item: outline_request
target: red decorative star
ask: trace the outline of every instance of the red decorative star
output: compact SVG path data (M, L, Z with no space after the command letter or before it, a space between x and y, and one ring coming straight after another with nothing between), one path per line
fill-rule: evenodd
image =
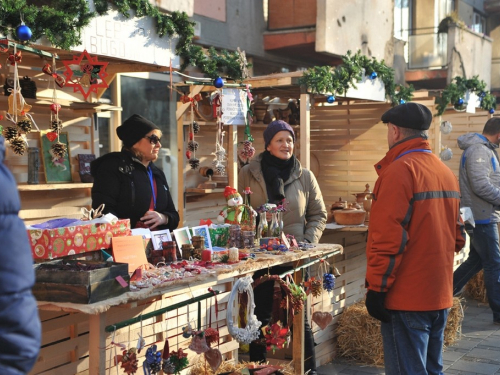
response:
M79 91L83 94L85 100L87 100L88 96L93 92L97 94L97 88L105 88L109 87L105 79L108 75L106 69L108 62L99 62L97 56L93 57L88 54L85 49L79 56L73 56L73 60L63 60L62 62L66 67L66 71L63 73L66 78L66 86L73 87L75 93ZM86 75L90 75L88 69L89 69L89 65L93 67L100 67L99 71L97 74L100 79L90 80L88 84L82 85L81 79ZM75 65L79 66L79 71L83 74L82 78L72 79L73 75L76 72L70 67Z

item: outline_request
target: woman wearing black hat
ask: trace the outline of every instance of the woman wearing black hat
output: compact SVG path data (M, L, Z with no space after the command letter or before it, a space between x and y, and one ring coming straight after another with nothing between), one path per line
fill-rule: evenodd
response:
M157 160L160 147L161 131L155 124L139 115L134 114L117 128L117 134L123 143L122 151L104 155L91 163L91 173L94 178L94 183L92 189L92 207L96 208L104 203L104 213L111 213L121 219L130 219L132 229L144 227L154 230L171 229L177 228L179 221L179 215L174 205L164 173L153 164Z

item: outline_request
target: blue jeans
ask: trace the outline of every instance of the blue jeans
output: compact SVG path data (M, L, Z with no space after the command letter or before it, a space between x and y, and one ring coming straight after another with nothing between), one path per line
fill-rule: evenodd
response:
M491 223L489 224L477 224L474 228L467 224L466 229L471 238L470 245L470 250L468 259L455 270L453 278L454 294L460 291L473 276L482 269L484 270L484 281L488 299L489 305L493 312L493 320L500 323L500 255L499 236L497 223Z
M381 330L383 341L385 369L385 375L395 375L410 374L414 375L443 374L442 355L444 335L449 309L430 311L403 311L389 310L391 317L391 322L387 323L381 322Z

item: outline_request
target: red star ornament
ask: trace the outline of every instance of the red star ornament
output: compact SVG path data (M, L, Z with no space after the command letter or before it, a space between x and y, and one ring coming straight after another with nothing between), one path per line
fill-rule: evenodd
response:
M105 70L109 62L99 62L97 56L93 57L85 50L78 56L73 56L73 60L64 60L62 61L67 70L63 73L66 78L66 86L72 87L75 93L79 91L83 94L85 101L88 97L92 92L97 93L98 88L107 88L109 87L105 79L108 75ZM75 72L79 72L81 77L73 77ZM101 79L96 79L94 72L98 70L97 76ZM78 70L73 70L75 66L78 66Z

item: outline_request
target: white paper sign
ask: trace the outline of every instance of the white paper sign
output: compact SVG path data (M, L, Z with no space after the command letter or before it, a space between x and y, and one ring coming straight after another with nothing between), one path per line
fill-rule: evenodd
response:
M236 89L222 89L222 120L223 124L228 125L245 125L245 119L248 110L247 105L247 94L244 90Z

